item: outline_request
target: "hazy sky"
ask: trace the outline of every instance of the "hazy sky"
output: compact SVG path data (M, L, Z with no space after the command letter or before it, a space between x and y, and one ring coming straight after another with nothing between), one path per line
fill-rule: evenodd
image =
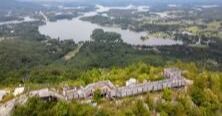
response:
M20 1L62 1L60 2L67 1L107 1L111 2L111 1L115 2L120 1L164 1L162 2L171 1L182 1L180 2L187 1L191 1L189 2L194 1L221 1L219 0L17 0Z
M53 2L51 1L60 2L74 2L72 1L77 2L86 2L86 3L90 1L90 2L94 3L103 2L113 3L124 2L130 2L128 1L136 3L137 1L140 2L142 1L147 3L150 2L165 3L190 3L194 2L203 3L208 3L212 4L213 3L218 2L222 3L222 0L18 0L21 1L31 1L40 2L44 1L44 2L48 1Z

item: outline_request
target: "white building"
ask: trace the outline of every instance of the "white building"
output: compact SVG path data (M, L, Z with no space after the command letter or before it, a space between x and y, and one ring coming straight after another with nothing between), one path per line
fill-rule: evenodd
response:
M133 78L132 78L127 81L126 82L126 86L131 86L135 84L136 84L137 80Z
M14 97L15 96L19 95L23 93L25 89L24 87L18 87L17 89L16 87L13 93Z

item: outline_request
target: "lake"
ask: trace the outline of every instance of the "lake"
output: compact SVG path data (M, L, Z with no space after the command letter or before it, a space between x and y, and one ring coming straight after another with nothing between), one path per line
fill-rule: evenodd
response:
M159 45L167 45L182 44L182 42L169 39L153 38L144 41L140 39L142 35L143 36L144 36L148 33L144 32L136 32L129 30L125 30L118 27L108 27L102 26L85 21L80 20L81 17L89 16L93 16L99 13L100 12L104 12L111 9L115 9L115 8L115 7L106 7L100 5L96 5L98 9L96 11L88 12L79 17L75 18L71 20L59 20L55 22L46 21L46 24L39 27L39 32L42 34L50 36L52 38L59 38L62 40L68 39L72 39L76 42L85 41L90 40L90 36L93 30L97 28L100 28L105 30L106 31L116 32L121 34L123 41L129 44L136 45L148 45L152 46ZM128 9L132 8L136 8L131 6L129 7L116 7L117 8L120 9ZM135 7L139 10L141 10L141 7ZM142 8L147 8L143 6Z

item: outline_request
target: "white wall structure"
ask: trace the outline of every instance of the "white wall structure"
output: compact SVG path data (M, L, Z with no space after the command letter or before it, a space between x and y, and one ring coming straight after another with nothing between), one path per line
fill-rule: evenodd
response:
M85 88L65 90L66 99L68 100L77 99L83 99L92 98L93 94L93 93L96 89L100 89L102 93L102 95L104 95L108 98L119 98L129 96L136 95L148 92L154 91L158 91L162 90L166 88L178 88L183 87L187 85L187 83L185 79L182 75L182 71L180 69L176 68L165 68L163 72L163 77L164 75L165 79L157 81L150 82L144 81L144 83L137 83L136 79L131 78L131 79L126 82L126 86L120 87L116 87L109 81L102 81L90 84L85 87Z
M17 89L16 87L13 93L14 97L15 96L19 95L23 93L25 89L24 87L18 87Z
M7 93L5 90L0 90L0 102Z
M136 84L137 80L133 78L132 78L127 81L126 82L126 86L130 86Z

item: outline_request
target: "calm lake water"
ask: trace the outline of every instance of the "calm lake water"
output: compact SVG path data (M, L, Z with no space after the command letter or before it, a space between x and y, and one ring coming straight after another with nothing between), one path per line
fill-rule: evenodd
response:
M46 21L46 24L42 26L39 27L39 32L42 34L47 35L53 38L59 38L62 40L68 39L72 39L76 42L90 40L90 34L91 36L93 30L97 28L100 28L105 30L106 31L110 31L120 33L122 37L123 41L129 44L138 45L167 45L182 44L181 42L172 40L170 39L159 39L155 38L144 41L140 40L141 36L144 36L148 33L144 32L141 32L139 33L128 30L124 30L120 28L116 27L106 27L95 24L89 23L91 22L81 21L80 18L83 17L88 16L92 16L98 14L99 12L103 12L112 9L116 9L113 7L109 7L97 6L98 9L99 10L86 13L79 17L75 18L74 18L71 20L59 20L55 22ZM122 9L124 9L129 8L127 9L134 8L135 10L135 7L134 7L130 6L132 7L122 7ZM141 7L136 7L139 10L141 10ZM118 9L121 9L121 7L118 7Z

